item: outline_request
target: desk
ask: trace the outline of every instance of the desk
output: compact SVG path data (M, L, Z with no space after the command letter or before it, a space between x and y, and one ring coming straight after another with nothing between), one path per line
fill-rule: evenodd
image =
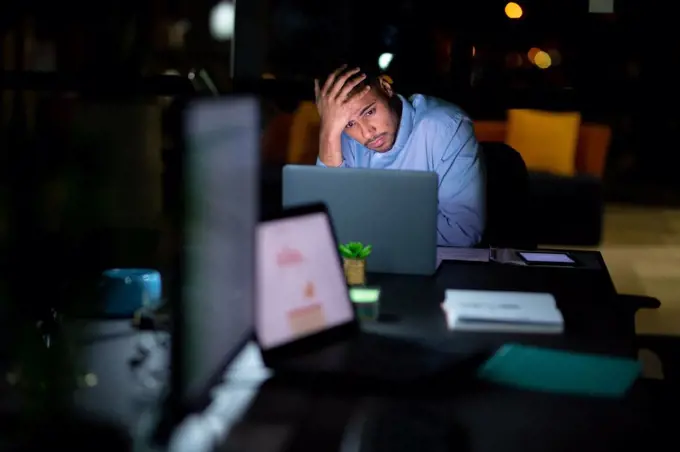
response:
M247 450L270 451L367 450L357 444L370 445L377 437L382 446L372 450L448 450L465 449L479 451L520 450L610 450L637 444L643 450L666 429L652 420L663 402L672 403L644 386L637 387L629 399L622 401L598 400L538 394L481 385L454 399L436 403L380 399L349 399L345 396L311 395L297 389L276 386L275 380L261 386L265 379L263 375L250 378L258 369L257 351L250 348L229 372L225 385L218 390L218 405L224 406L251 388L248 411L238 419L230 416L228 439L221 450ZM508 340L582 351L634 356L632 316L627 307L617 305L614 287L599 253L578 253L579 260L589 260L599 265L581 269L510 266L488 263L446 262L434 278L387 275L369 275L369 284L382 287L381 312L387 314L385 321L365 324L365 329L389 335L422 339L449 350L466 351L495 347ZM446 288L510 290L553 293L566 318L567 328L565 335L483 334L448 332L440 306ZM198 432L211 430L206 426L217 423L209 408L206 421L195 417L193 426L178 434L178 438L201 437ZM444 420L438 427L419 420L419 416ZM450 442L451 448L436 449L443 442ZM366 419L380 419L374 426Z
M586 265L582 268L542 267L517 266L492 263L445 261L433 278L412 276L374 274L368 275L368 285L381 286L381 313L386 314L386 321L366 325L368 330L387 335L424 339L429 342L435 342L452 351L474 351L486 347L494 347L506 342L513 341L580 351L635 356L634 341L634 312L617 302L616 292L610 276L599 252L574 252L575 256ZM565 335L556 335L469 333L449 332L440 307L446 289L466 289L544 292L553 294L565 318Z
M219 451L298 452L317 451L366 452L371 451L410 452L414 450L441 451L461 450L479 452L518 451L595 451L654 450L672 435L674 428L672 416L664 415L663 410L673 409L678 397L669 397L663 388L638 384L627 399L620 401L548 395L480 385L450 399L421 401L380 398L348 398L346 394L335 396L331 394L306 394L303 390L277 386L274 380L264 382L262 376L253 379L249 372L257 368L257 351L254 347L245 349L227 376L226 383L216 391L216 401L206 412L196 416L179 429L170 452L207 452L223 437Z
M383 291L381 311L390 315L386 321L366 324L366 329L388 335L423 339L440 347L456 351L463 351L492 348L510 340L555 347L630 356L634 352L626 310L616 305L614 288L599 253L578 254L579 259L595 259L602 267L581 269L523 267L486 263L446 262L434 278L387 275L369 275L369 283L379 285ZM364 413L403 412L398 401L349 399L345 396L312 395L298 389L284 388L271 381L262 387L270 375L262 366L257 349L251 344L227 372L225 383L214 390L214 403L204 412L190 418L176 431L170 451L208 451L227 437L223 450L277 452L284 450L359 450L357 445L346 445L352 435L345 427ZM567 441L575 430L586 437L590 434L588 421L597 424L597 417L620 412L622 422L634 432L640 422L635 413L640 404L622 410L621 405L487 388L480 392L478 388L448 404L422 405L419 409L435 414L445 412L456 415L455 422L475 445L471 450L496 451L499 444L511 443L530 451L525 441L534 433L534 423L554 433L556 441ZM440 305L446 288L541 291L553 293L568 322L565 336L452 333L448 331ZM93 363L90 368L97 368L99 359L117 360L119 366L127 366L137 340L125 339L120 335L117 346L105 349L94 341L87 355ZM122 399L132 397L135 392L122 386L133 384L129 375L107 384ZM118 400L112 406L138 414L134 404ZM550 438L543 439L534 450L556 450ZM576 406L566 415L554 416L555 406ZM408 426L415 419L404 416L394 424ZM124 326L100 326L93 328L106 337L105 330ZM355 430L362 431L363 425L360 421ZM139 431L139 425L131 426L130 430ZM545 425L547 419L555 422Z

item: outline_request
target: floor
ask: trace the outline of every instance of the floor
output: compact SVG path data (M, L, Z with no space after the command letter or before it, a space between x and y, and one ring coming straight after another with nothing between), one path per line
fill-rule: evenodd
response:
M648 295L658 298L663 306L657 310L640 310L636 318L638 334L651 334L680 335L680 209L618 205L611 205L606 208L603 241L599 249L602 253L618 291L622 293Z

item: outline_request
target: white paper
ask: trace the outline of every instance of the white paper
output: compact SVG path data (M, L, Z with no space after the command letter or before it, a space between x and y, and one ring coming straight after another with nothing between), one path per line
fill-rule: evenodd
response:
M437 267L445 260L476 262L489 262L489 249L472 248L437 247Z
M448 289L446 293L446 299L442 306L446 316L449 329L459 331L536 333L557 334L563 332L563 317L557 306L553 295L546 293L531 293L496 291L482 291L456 290Z

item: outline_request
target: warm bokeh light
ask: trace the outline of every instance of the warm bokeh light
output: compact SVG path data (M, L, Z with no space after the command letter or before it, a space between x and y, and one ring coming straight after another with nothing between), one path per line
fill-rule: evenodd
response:
M541 51L539 48L534 47L530 49L527 54L528 58L529 61L533 64L535 60L536 55Z
M266 73L262 74L262 79L271 80L272 80L276 79L275 75L271 73Z
M518 19L522 17L523 13L523 11L520 5L514 2L510 2L506 4L505 9L505 13L508 18L513 19Z
M476 49L473 45L472 50L472 56L475 57L476 53Z
M536 66L541 69L546 69L550 67L552 63L550 56L547 52L541 51L539 51L535 56L533 61Z

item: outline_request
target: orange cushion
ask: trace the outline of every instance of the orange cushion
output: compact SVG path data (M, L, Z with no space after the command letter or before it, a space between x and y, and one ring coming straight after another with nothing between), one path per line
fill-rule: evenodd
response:
M475 135L479 143L480 142L498 142L502 143L505 142L507 131L507 125L505 121L474 121L474 127Z
M318 155L320 119L316 106L314 102L305 101L300 103L293 116L288 146L287 163L306 164L314 164Z
M535 171L544 171L560 175L571 176L575 174L575 160L581 119L580 114L575 112L561 113L532 110L508 110L508 127L506 143L518 151L522 156L528 169Z
M583 124L580 129L576 158L576 170L580 173L589 174L600 178L603 176L608 152L611 139L611 130L607 125L591 124Z
M293 115L288 113L280 113L271 120L265 129L262 139L262 159L265 164L284 164L287 160L288 144L290 139L291 127L293 120Z

